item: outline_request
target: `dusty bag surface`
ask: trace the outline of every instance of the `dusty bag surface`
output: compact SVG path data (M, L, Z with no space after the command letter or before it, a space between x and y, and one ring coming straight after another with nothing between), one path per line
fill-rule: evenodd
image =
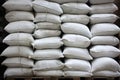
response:
M91 4L100 4L107 3L111 3L115 1L113 0L89 0Z

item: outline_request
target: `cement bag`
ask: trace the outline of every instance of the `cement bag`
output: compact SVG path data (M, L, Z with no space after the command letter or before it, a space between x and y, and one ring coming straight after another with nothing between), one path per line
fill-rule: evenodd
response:
M120 73L119 72L107 71L97 71L99 72L95 72L94 71L93 76L98 77L119 77L120 75Z
M69 14L65 14L61 16L61 21L64 22L71 22L75 23L88 24L89 22L89 17L86 15L75 15Z
M103 14L106 13L104 14L108 13L112 13L116 11L117 9L118 11L118 7L113 3L107 3L109 4L105 4L93 5L91 7L91 12L89 13L94 14Z
M94 14L90 16L90 22L91 24L104 23L114 23L119 17L117 15L113 14Z
M84 60L92 60L93 59L89 54L88 50L86 49L80 48L66 47L63 52L63 55L67 58L79 59Z
M60 37L50 37L48 38L38 39L33 42L32 45L34 48L39 49L49 49L58 48L62 46L63 44L63 43Z
M109 3L113 3L115 1L113 0L89 0L91 4L100 4Z
M67 34L63 36L62 39L63 42L65 46L72 47L78 47L81 48L79 47L83 48L87 48L90 44L90 42L89 38L79 35L71 34Z
M54 59L63 58L64 57L61 50L59 49L47 49L43 50L36 50L32 56L31 55L32 58L37 60L46 59Z
M9 33L15 33L19 32L28 33L32 33L35 27L34 23L29 21L18 21L16 22L12 22L7 25L7 26L3 29Z
M96 36L112 36L118 34L120 32L120 28L116 25L111 23L99 23L101 24L96 24L92 26L91 31L91 32L94 38L95 35Z
M115 47L108 45L99 45L92 47L90 50L91 55L96 58L99 57L109 57L114 58L120 55L120 50Z
M12 1L14 0L9 0L5 2L2 6L8 11L32 11L32 1L26 0L23 1L19 0L21 1L17 0Z
M117 37L113 36L96 36L92 38L91 37L91 41L92 45L108 45L117 46L115 45L119 44L119 39Z
M60 24L61 23L60 16L54 15L55 14L45 13L36 13L36 15L34 21L34 22L38 23L39 22L45 22L56 23Z
M40 30L35 30L35 32L33 34L34 37L37 38L41 38L52 37L56 37L60 35L61 33L61 31L59 30L50 30L42 29L38 29Z
M56 30L60 30L60 25L62 24L58 24L47 22L41 22L36 24L36 29L45 29Z
M59 4L58 3L50 2L43 0L37 0L33 1L33 8L36 12L45 13L49 13L53 14L58 15L62 14L63 12Z
M39 77L44 76L46 77L51 76L55 77L58 76L64 76L64 72L61 70L51 70L47 71L34 71L34 75L37 76L41 76Z
M92 72L105 71L112 71L117 72L115 71L120 71L120 67L119 63L117 63L114 59L106 57L101 57L103 58L98 58L93 61L92 64Z
M18 11L10 11L12 12L8 12L5 16L5 17L8 22L21 21L33 21L34 19L33 13L32 12Z
M64 33L69 34L77 34L88 37L89 38L93 37L92 36L90 31L87 26L83 25L84 24L74 23L65 23L61 25L61 28Z
M38 71L43 71L46 70L44 71L49 70L58 70L63 68L64 66L64 64L59 60L39 60L41 61L37 61L34 66L33 69L33 70Z
M74 59L68 59L65 61L65 65L64 70L70 71L68 70L73 71L81 71L90 72L91 70L91 66L89 62L84 60Z
M11 68L13 67L16 68L14 67L23 68L33 67L34 63L33 60L26 58L19 57L15 57L13 58L9 58L5 59L2 63L2 65L4 65L8 67L12 67Z
M64 3L66 4L62 4L61 6L63 10L64 14L86 14L90 12L90 8L87 4L83 3Z
M63 3L76 2L85 3L89 0L48 0L51 1L56 2L61 4Z
M30 68L7 68L7 69L4 74L4 77L29 77L33 76L32 71L32 69Z
M3 43L5 43L11 46L31 46L31 44L34 40L31 34L25 33L13 33L11 34L10 34L4 38Z
M7 47L2 53L1 56L12 57L24 57L28 58L28 57L33 55L33 51L30 47L22 46L11 46Z
M92 73L83 71L64 71L64 75L68 77L91 77L92 75Z

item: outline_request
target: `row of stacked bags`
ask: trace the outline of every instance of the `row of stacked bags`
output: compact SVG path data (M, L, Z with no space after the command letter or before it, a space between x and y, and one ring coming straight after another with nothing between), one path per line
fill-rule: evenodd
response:
M5 26L5 30L10 34L4 38L3 42L9 46L0 54L7 57L1 64L8 67L4 74L5 77L28 76L58 76L81 77L89 77L93 76L100 77L120 77L120 64L114 59L120 55L120 51L117 47L119 40L116 36L120 31L120 28L116 25L114 23L119 17L113 13L118 9L113 0L33 0L35 1L29 0L8 0L2 5L6 9L6 13L5 17L9 24Z

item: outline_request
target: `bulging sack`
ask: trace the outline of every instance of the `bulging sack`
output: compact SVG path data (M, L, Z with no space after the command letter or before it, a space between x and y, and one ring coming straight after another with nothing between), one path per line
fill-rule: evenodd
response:
M85 24L85 25L89 23L89 17L86 15L75 15L69 14L65 14L61 16L61 21L64 22L69 22L78 23Z
M15 33L19 32L28 33L32 33L35 27L34 23L30 21L15 21L17 22L12 22L7 25L4 29L5 30L9 33Z
M97 45L93 47L90 49L90 51L91 55L96 58L101 57L109 57L114 58L120 55L120 50L115 47L108 45Z
M31 44L34 40L31 34L25 33L13 33L11 34L10 34L4 38L3 43L5 43L11 46L31 46Z
M67 34L63 36L62 39L63 42L65 46L72 47L78 47L81 48L79 47L83 48L87 48L90 44L90 42L89 38L79 35L71 34Z
M113 3L115 1L113 0L89 0L91 4L100 4L109 3Z
M6 20L9 22L22 21L33 21L34 19L33 13L32 12L20 11L10 11L12 12L8 12L5 16Z
M59 4L58 3L50 2L43 0L37 0L33 1L33 7L36 12L45 13L49 13L53 14L58 15L62 14L63 12Z
M61 28L64 33L69 34L76 34L88 37L89 38L93 37L92 36L90 31L87 26L83 25L84 24L74 23L65 23L61 25Z
M61 6L63 10L64 13L67 14L86 14L90 12L90 8L87 4L83 3L64 3L66 4L62 4Z

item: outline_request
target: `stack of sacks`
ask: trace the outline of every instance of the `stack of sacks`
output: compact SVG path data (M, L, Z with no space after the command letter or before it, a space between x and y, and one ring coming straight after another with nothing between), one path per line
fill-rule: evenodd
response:
M92 63L92 68L93 76L102 77L116 77L120 76L119 70L120 69L113 66L120 66L114 59L111 59L117 57L120 55L120 50L115 47L115 46L119 44L119 39L113 35L119 34L118 33L120 32L120 28L116 25L114 23L118 18L119 17L112 13L118 9L116 5L112 2L115 0L90 0L91 5L92 3L91 10L91 14L92 14L90 18L90 23L92 24L91 31L91 32L93 36L91 40L91 42L93 46L90 50L91 55L95 58L99 58L98 59L95 59ZM112 67L113 69L113 70L108 68ZM106 57L104 58L100 58L101 57Z
M4 65L8 67L4 74L6 76L4 77L19 76L32 76L32 68L34 64L33 60L29 59L29 56L33 55L33 50L31 48L31 44L34 40L31 33L33 32L34 28L35 27L33 22L31 22L34 18L33 14L29 11L32 11L32 1L28 0L10 0L6 1L3 5L3 6L7 11L7 13L5 17L6 19L9 23L5 28L5 30L9 33L10 33L3 41L3 43L8 44L6 45L10 45L2 52L1 56L6 56L7 58L2 63L2 65Z
M90 56L87 48L89 47L90 43L91 34L88 27L86 26L89 22L89 17L86 15L89 13L90 9L90 7L86 4L87 0L56 0L56 2L63 3L62 5L61 3L62 10L63 8L63 13L65 13L61 16L61 20L63 23L61 26L61 28L63 32L64 33L65 33L62 38L62 40L64 44L65 48L64 47L63 53L66 59L65 62L65 66L63 70L64 70L65 76L80 77L88 77L92 76L91 70L91 66L89 62L89 60L92 60L92 57Z
M63 44L63 43L60 37L61 34L60 27L61 22L60 17L59 15L63 13L63 12L59 4L56 3L43 0L36 0L34 1L33 2L33 9L34 9L36 13L35 12L35 17L34 22L36 23L36 27L33 35L35 38L36 39L32 44L35 49L34 53L32 57L33 59L38 60L35 63L34 68L33 66L33 71L35 76L63 76L64 74L62 70L62 69L64 66L64 65L59 59L59 58L63 58L64 57L61 50L59 49Z

